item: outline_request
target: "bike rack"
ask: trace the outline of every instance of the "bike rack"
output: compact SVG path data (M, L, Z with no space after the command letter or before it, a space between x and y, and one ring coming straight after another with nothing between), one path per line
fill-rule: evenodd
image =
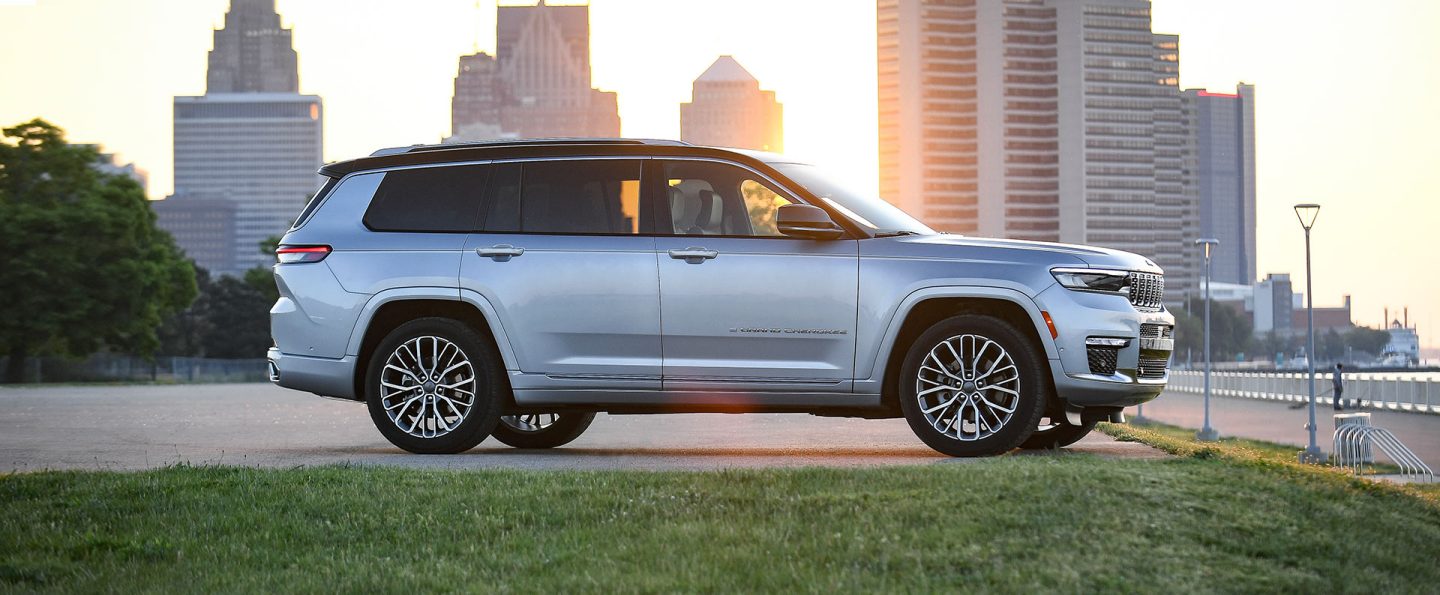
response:
M1332 441L1336 465L1349 469L1356 475L1362 474L1367 464L1366 460L1371 445L1377 447L1400 467L1402 476L1413 476L1416 481L1435 482L1434 472L1412 451L1402 443L1389 431L1378 427L1354 424L1341 425L1335 430ZM1370 466L1373 472L1373 461Z

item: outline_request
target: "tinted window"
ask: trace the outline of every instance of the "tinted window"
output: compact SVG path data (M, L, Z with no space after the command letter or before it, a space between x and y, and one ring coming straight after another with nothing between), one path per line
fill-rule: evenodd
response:
M502 163L495 165L491 180L487 186L486 213L482 228L489 232L520 232L520 191L522 171L522 163Z
M443 232L467 232L474 229L480 202L490 168L487 164L471 166L454 166L408 169L386 172L364 217L365 226L377 231Z
M640 234L640 186L641 160L556 160L524 163L521 175L519 203L519 232L583 234ZM495 198L497 228L487 224L487 231L502 231L499 227L505 216L499 213L509 196L501 191Z
M775 210L791 201L746 169L721 163L697 161L674 161L663 164L671 229L675 235L707 235L781 237L775 226Z

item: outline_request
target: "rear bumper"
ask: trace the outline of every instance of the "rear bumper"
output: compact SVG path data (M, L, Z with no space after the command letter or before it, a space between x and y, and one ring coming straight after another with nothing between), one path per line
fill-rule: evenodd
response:
M267 355L271 381L281 387L309 392L323 396L354 400L359 400L354 387L355 356L348 355L338 359L310 357L282 353L278 348L269 348Z

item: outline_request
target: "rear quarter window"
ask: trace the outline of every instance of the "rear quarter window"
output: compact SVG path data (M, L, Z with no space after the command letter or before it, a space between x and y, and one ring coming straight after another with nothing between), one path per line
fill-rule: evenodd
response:
M464 233L475 229L482 199L491 168L488 164L405 169L386 172L364 216L364 223L370 230L396 232L439 232Z

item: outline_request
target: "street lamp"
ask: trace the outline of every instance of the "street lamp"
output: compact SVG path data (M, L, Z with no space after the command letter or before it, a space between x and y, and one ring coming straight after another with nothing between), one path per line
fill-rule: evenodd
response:
M1309 383L1309 421L1306 427L1309 435L1309 445L1299 456L1299 462L1320 464L1326 460L1316 442L1316 419L1315 360L1316 356L1313 317L1313 276L1311 270L1310 232L1321 208L1318 204L1305 203L1294 205L1294 210L1305 233L1306 263L1307 334L1308 338L1307 356Z
M1195 241L1196 245L1203 245L1205 267L1204 320L1203 336L1205 369L1204 378L1204 422L1203 427L1196 435L1197 439L1203 441L1216 441L1219 437L1218 433L1211 427L1210 421L1211 371L1212 366L1211 349L1211 320L1210 311L1212 274L1212 251L1220 242L1215 238L1203 238Z

